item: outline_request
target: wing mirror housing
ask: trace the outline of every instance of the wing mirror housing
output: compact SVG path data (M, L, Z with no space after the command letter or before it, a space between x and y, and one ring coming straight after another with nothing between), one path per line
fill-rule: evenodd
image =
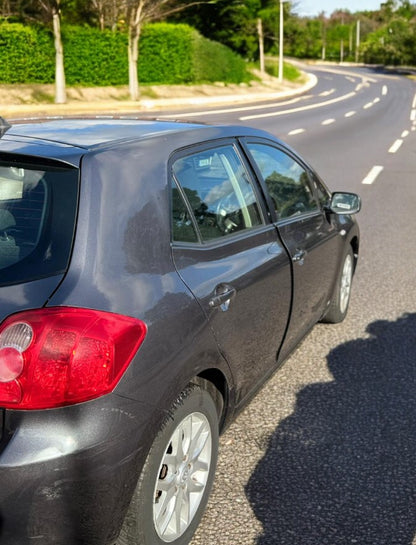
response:
M332 195L331 200L329 204L329 210L333 213L340 215L346 215L355 214L359 212L361 208L361 201L360 196L354 193L340 192L334 192Z

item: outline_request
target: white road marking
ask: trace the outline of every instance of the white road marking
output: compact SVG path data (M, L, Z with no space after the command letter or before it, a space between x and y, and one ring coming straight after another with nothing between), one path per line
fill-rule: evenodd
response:
M373 184L376 179L380 173L381 173L384 168L383 166L373 166L367 176L363 179L362 184L366 185L370 185Z
M393 144L388 151L390 153L396 153L403 143L403 140L401 139L397 139Z
M408 130L404 130L401 135L401 138L405 138L409 135L409 131Z
M372 107L373 105L373 103L371 102L363 106L363 109L368 109Z
M334 93L335 91L334 87L333 89L331 89L327 91L325 91L319 94L318 96L328 96Z
M388 87L385 85L383 85L382 90L382 94L383 96L387 95L388 91Z
M378 104L376 103L380 102L380 98L378 97L376 97L373 102L374 104Z
M356 111L349 111L351 112L347 112L345 115L346 118L352 117L352 116L356 115Z
M240 117L239 120L242 121L278 116L296 112L304 111L312 109L318 108L342 101L355 96L356 92L351 92L347 94L327 101L326 101L297 108L262 114L249 116Z
M329 125L335 122L335 119L331 118L329 119L327 119L322 122L321 125Z
M416 109L412 109L411 111L410 118L411 121L415 121L416 119Z
M416 94L415 94L413 99L412 108L416 108Z
M289 136L294 135L300 134L306 131L304 130L306 129L300 128L299 129L295 129L289 132L288 134Z
M281 102L274 103L250 106L232 107L222 109L214 110L206 110L197 112L193 112L181 114L174 114L164 115L160 117L167 118L174 118L193 117L197 117L206 115L230 113L242 111L253 111L261 109L272 108L278 107L284 105L288 105L296 103L305 100L306 96L304 96Z

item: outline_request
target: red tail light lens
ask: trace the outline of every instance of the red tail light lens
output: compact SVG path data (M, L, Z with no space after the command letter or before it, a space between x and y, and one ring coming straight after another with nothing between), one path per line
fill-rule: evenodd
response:
M19 409L44 409L82 402L107 394L113 390L144 339L147 331L146 325L139 320L120 315L85 309L61 307L35 310L16 314L6 319L0 326L0 407Z

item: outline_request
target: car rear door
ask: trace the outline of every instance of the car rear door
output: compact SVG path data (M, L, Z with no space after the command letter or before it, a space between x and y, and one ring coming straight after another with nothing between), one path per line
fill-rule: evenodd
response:
M270 198L270 205L281 237L291 256L293 268L293 302L290 323L281 356L287 354L322 316L329 302L335 282L344 245L344 240L331 219L324 210L318 194L312 171L291 152L270 141L258 139L247 139L245 143L249 154Z
M235 141L228 140L187 150L175 156L172 161L173 258L179 274L198 300L206 316L221 350L229 363L235 380L237 403L254 390L260 381L275 368L279 349L285 334L291 305L291 265L286 251L279 239L275 226L266 220L266 213L253 179Z

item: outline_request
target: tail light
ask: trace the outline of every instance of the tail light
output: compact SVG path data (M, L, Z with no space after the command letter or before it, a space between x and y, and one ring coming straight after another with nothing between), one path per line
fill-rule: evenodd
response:
M107 394L113 390L144 339L147 331L146 325L139 320L121 315L86 309L61 307L42 309L24 312L10 316L0 325L0 407L19 409L42 409L62 406L86 401Z

